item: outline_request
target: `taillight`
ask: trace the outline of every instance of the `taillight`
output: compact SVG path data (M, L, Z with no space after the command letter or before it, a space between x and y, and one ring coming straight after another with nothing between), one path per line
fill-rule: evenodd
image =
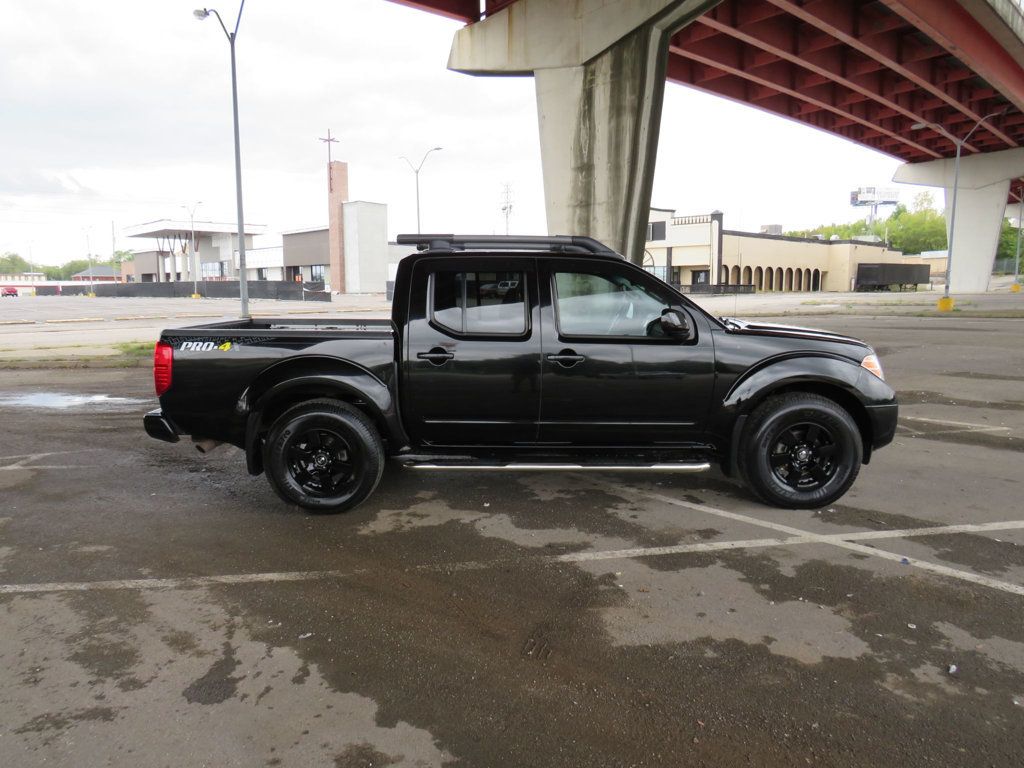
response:
M162 341L156 343L154 350L153 372L156 395L160 396L166 392L170 387L172 382L173 350L172 346Z

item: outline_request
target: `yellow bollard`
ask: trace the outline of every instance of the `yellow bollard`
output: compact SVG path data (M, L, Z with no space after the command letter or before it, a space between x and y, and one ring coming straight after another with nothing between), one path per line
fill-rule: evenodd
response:
M954 306L954 299L950 296L943 296L938 300L937 305L938 311L943 312L949 312L953 310Z

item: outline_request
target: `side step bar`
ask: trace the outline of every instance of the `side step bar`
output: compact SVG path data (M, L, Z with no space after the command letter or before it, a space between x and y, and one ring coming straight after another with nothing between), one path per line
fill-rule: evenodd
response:
M563 463L522 463L490 464L482 463L464 464L428 463L408 462L403 465L407 468L422 470L485 470L518 471L637 471L703 472L711 468L709 463L663 463L644 465L569 464Z

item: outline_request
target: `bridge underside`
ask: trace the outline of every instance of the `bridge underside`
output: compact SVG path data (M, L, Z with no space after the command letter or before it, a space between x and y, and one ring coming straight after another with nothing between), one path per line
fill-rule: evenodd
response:
M910 162L948 157L956 150L951 140L933 126L940 126L954 136L964 136L979 119L1009 105L1007 98L949 52L952 42L940 45L889 5L910 14L903 3L772 0L727 0L675 35L671 42L668 79L788 117ZM1024 113L1017 111L988 121L975 135L965 152L985 152L1018 147L1024 139ZM959 20L961 40L969 34L980 48L989 34L969 17ZM934 35L948 36L947 30L932 29ZM929 127L914 130L920 122Z
M725 0L711 5L668 36L664 73L668 80L795 120L913 164L954 157L957 143L983 118L990 116L962 147L969 188L971 161L975 156L1004 151L1010 159L1005 185L1021 175L1016 151L1024 142L1024 44L1017 6L997 0ZM481 33L469 39L494 45L485 28L498 23L506 33L528 37L524 24L559 7L579 25L592 24L596 12L578 4L541 0L487 0L482 4L476 0L397 1L465 20ZM481 74L533 73L566 65L541 55L530 61L479 67L454 67ZM611 25L625 15L614 0L600 10ZM924 183L950 187L949 179L937 177ZM521 43L508 43L510 60ZM631 0L638 6L656 6L649 0ZM622 38L635 30L622 29Z

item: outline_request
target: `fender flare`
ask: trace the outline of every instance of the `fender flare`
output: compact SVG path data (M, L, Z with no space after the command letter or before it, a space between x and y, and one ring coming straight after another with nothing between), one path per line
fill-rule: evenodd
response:
M723 468L727 474L733 474L738 465L738 456L743 430L749 415L758 405L775 392L807 386L809 390L824 389L840 393L842 405L850 411L864 438L864 464L870 461L872 440L871 435L872 426L865 407L869 404L894 401L895 394L888 385L849 359L825 354L809 355L805 352L797 355L771 359L734 383L721 404L722 413L731 416L728 458Z
M259 474L263 470L259 436L270 425L264 414L290 395L304 391L329 397L336 396L345 402L359 401L393 450L408 446L409 440L402 424L396 399L386 383L369 371L354 363L340 358L322 357L308 357L293 360L273 366L262 373L239 398L238 407L241 412L247 412L245 446L247 465L250 474Z
M801 355L770 359L765 363L734 382L722 403L722 408L740 413L749 411L772 392L804 382L840 388L863 403L863 376L866 372L857 364L845 358L826 355Z

